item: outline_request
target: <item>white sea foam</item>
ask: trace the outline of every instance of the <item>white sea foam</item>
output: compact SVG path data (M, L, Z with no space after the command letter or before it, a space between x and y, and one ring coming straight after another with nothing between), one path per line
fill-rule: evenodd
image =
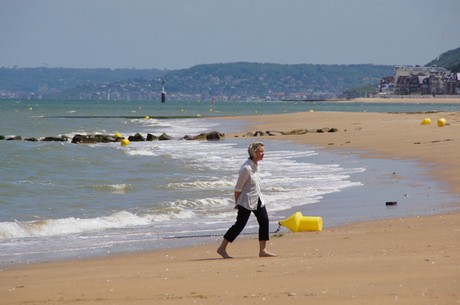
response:
M58 219L52 219L36 221L22 222L4 222L0 223L0 237L4 238L19 237L34 237L57 236L103 230L106 229L123 228L150 224L151 223L148 217L141 217L126 211L121 211L105 217L87 218L77 218L73 217Z
M182 189L182 188L189 189L198 189L207 190L220 189L218 190L226 189L230 189L235 186L234 185L234 181L232 180L221 180L217 178L215 179L217 180L205 181L199 181L201 180L183 182L175 183L170 183L167 185L169 188Z

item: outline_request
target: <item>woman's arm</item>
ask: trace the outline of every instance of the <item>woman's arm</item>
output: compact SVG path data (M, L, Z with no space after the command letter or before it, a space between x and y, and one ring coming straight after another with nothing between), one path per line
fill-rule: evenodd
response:
M235 191L234 193L235 203L235 208L236 210L237 206L238 199L242 192Z
M247 167L243 166L244 167L240 168L239 176L237 182L235 186L234 194L235 202L235 209L237 209L238 199L242 193L244 184L245 184L249 177L249 171Z

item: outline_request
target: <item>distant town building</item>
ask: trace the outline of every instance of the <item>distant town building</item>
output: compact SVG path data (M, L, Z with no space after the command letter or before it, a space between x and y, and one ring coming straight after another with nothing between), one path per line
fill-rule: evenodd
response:
M380 80L379 89L379 96L392 95L460 95L460 73L453 73L441 67L401 66L397 66L393 76L385 77Z

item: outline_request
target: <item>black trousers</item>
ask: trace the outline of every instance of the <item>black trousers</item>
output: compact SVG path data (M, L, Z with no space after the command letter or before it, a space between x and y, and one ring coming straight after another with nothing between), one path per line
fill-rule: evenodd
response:
M252 211L247 209L243 207L238 205L238 211L237 218L235 224L231 227L229 229L224 236L225 239L230 242L233 242L242 231L247 223L252 212L253 212L257 219L259 226L259 241L269 241L269 220L267 211L265 206L261 207L261 202L259 198L257 210Z

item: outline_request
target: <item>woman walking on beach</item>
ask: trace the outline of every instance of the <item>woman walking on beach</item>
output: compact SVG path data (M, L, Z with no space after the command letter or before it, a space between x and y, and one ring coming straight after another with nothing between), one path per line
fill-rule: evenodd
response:
M269 220L262 194L260 188L260 182L258 162L263 160L265 150L263 142L255 142L250 144L248 149L249 157L247 161L240 167L239 176L235 188L234 196L235 198L235 207L238 211L236 222L226 233L221 244L216 252L224 258L232 258L228 254L226 250L228 244L234 241L244 228L252 212L256 217L259 224L259 257L271 257L276 255L266 250L266 243L269 239Z

